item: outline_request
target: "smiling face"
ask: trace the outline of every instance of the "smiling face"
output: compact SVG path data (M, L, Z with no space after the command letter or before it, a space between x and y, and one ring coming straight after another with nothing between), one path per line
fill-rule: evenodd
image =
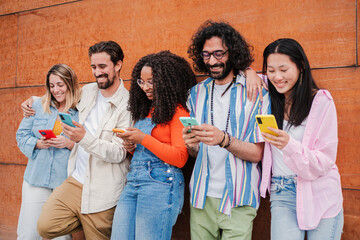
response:
M278 92L284 94L286 99L290 95L299 77L300 71L295 63L291 60L289 56L284 54L278 53L273 53L268 56L267 61L267 68L266 70L268 78L274 86Z
M144 66L141 71L140 75L141 81L142 79L143 84L140 85L140 87L145 93L149 100L153 100L153 95L154 91L153 86L153 79L152 68L148 66Z
M49 83L50 91L52 95L55 99L60 105L64 105L66 102L66 93L68 89L67 86L63 80L58 76L57 75L51 74L49 78Z
M91 64L92 72L96 79L99 89L107 89L111 87L114 83L115 79L116 79L117 65L114 65L110 58L110 55L105 52L100 52L102 53L96 53L91 56Z
M204 62L211 77L216 80L221 81L228 78L232 81L232 73L231 76L229 75L232 71L232 67L230 62L229 59L229 52L226 52L222 58L218 60L212 54L208 60L204 60ZM210 52L208 53L212 53L215 51L222 51L224 52L228 50L224 45L222 39L219 37L213 37L207 40L206 40L203 47L203 51Z

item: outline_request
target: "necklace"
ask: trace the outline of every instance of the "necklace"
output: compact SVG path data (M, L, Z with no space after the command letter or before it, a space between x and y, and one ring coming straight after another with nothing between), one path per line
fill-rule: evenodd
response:
M213 108L213 98L214 92L215 80L214 80L212 85L211 96L210 117L211 115L211 124L214 126ZM231 104L229 102L229 108L227 116L225 132L227 132L230 118L230 106ZM225 90L222 94L221 97L226 93L235 82L236 77L235 75L233 80Z

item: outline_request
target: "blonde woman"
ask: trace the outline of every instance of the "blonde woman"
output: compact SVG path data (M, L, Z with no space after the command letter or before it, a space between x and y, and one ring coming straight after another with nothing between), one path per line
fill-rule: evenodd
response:
M28 163L25 171L22 190L22 201L17 230L18 239L29 239L33 240L42 239L37 231L37 222L43 205L54 189L62 183L67 177L67 165L69 154L75 144L62 134L62 129L58 113L61 112L70 114L73 120L78 121L78 113L75 107L80 98L81 92L75 73L70 67L64 64L56 64L49 71L46 78L45 95L35 100L32 107L37 113L29 118L23 118L16 135L18 146L21 151L28 159ZM46 139L40 135L39 130L50 129L55 133L56 138ZM71 239L70 234L56 239Z

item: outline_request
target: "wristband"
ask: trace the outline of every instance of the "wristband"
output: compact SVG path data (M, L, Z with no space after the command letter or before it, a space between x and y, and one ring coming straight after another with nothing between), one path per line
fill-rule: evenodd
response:
M229 147L232 141L231 139L231 135L227 132L227 134L229 139L228 143L224 146L222 147L225 148Z
M224 131L222 131L224 135L222 140L218 145L221 147L223 144L226 136L226 132Z

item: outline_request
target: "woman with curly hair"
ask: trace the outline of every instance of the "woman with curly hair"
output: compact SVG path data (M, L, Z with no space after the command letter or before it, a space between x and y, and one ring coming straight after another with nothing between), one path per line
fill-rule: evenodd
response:
M181 169L187 161L188 154L182 138L182 132L183 126L178 117L190 116L186 105L189 89L196 84L196 78L188 62L183 58L166 51L155 54L150 54L140 59L133 69L129 103L129 110L135 123L134 128L127 128L125 133L118 133L118 137L124 140L123 145L130 152L134 152L127 178L127 183L121 195L115 211L111 239L121 239L130 240L134 239L165 240L171 239L172 228L175 223L183 205L184 195L184 179Z

